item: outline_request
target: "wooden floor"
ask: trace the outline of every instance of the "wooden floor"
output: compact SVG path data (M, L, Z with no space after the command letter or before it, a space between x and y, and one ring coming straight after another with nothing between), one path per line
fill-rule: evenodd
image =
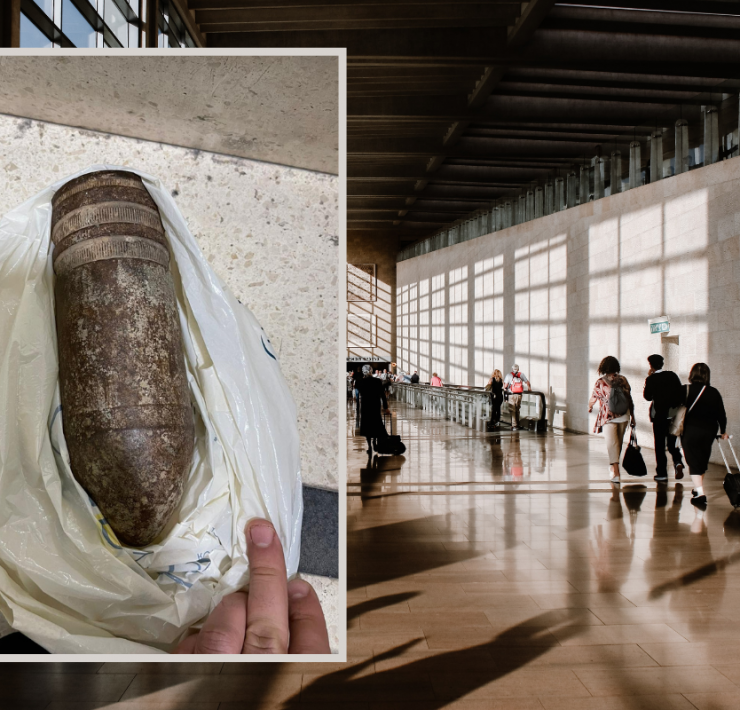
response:
M705 514L690 506L690 482L657 487L652 478L651 450L643 450L651 472L646 480L622 483L621 490L609 484L604 442L592 436L557 433L481 434L402 405L394 406L399 428L408 449L404 457L367 459L364 440L348 435L349 499L348 564L349 664L57 664L0 666L0 710L240 710L266 708L357 708L361 710L536 710L719 710L740 708L740 518L733 514L721 489L722 471L710 469L709 506Z

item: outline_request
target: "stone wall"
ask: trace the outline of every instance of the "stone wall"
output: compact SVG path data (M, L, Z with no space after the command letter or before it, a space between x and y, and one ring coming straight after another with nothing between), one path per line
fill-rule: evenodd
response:
M648 432L647 406L640 396L650 353L662 353L684 382L693 363L705 361L712 369L712 382L722 393L728 413L730 433L740 431L740 159L731 159L398 263L397 282L398 318L398 361L427 375L434 368L449 383L483 385L495 366L505 372L515 361L532 381L533 388L547 393L552 424L578 431L593 431L594 415L588 416L587 403L602 356L617 356L637 395L637 414L641 432ZM647 319L668 315L671 321L669 336L651 335Z

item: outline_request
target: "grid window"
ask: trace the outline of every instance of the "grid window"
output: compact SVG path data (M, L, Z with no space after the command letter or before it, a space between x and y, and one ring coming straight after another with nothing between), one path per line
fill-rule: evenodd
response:
M84 48L95 48L97 45L97 33L90 23L83 16L71 0L63 0L62 11L62 31L75 47Z
M21 0L21 47L73 47L88 48L95 47L136 48L140 46L144 35L142 18L146 16L146 0ZM167 21L163 27L175 41L159 46L196 46L177 14L171 30ZM172 14L169 9L170 0L161 0L168 8L168 17Z
M158 37L158 45L160 48L175 47L196 47L195 43L185 27L183 22L179 14L173 4L168 0L160 0L159 4Z
M25 14L21 13L20 35L22 47L35 48L49 48L53 47L53 43Z

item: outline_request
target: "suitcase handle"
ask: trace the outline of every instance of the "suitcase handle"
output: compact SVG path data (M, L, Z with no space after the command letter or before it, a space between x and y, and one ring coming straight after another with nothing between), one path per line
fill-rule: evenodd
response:
M383 412L383 422L385 427L386 421L386 415L390 421L390 436L393 436L393 419L392 414L388 414L387 416L385 412Z
M737 467L740 471L740 463L731 442L733 435L729 435L727 442L731 451ZM723 441L719 434L716 438L718 442L718 446L722 455L724 461L728 472L732 472L731 471L724 453L722 446L721 441Z

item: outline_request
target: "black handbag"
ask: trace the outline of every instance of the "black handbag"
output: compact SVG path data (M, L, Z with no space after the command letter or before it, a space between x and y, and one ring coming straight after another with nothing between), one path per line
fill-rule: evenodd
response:
M647 475L647 469L640 448L637 443L635 427L632 427L630 439L622 461L622 466L629 475L639 477L643 477Z

